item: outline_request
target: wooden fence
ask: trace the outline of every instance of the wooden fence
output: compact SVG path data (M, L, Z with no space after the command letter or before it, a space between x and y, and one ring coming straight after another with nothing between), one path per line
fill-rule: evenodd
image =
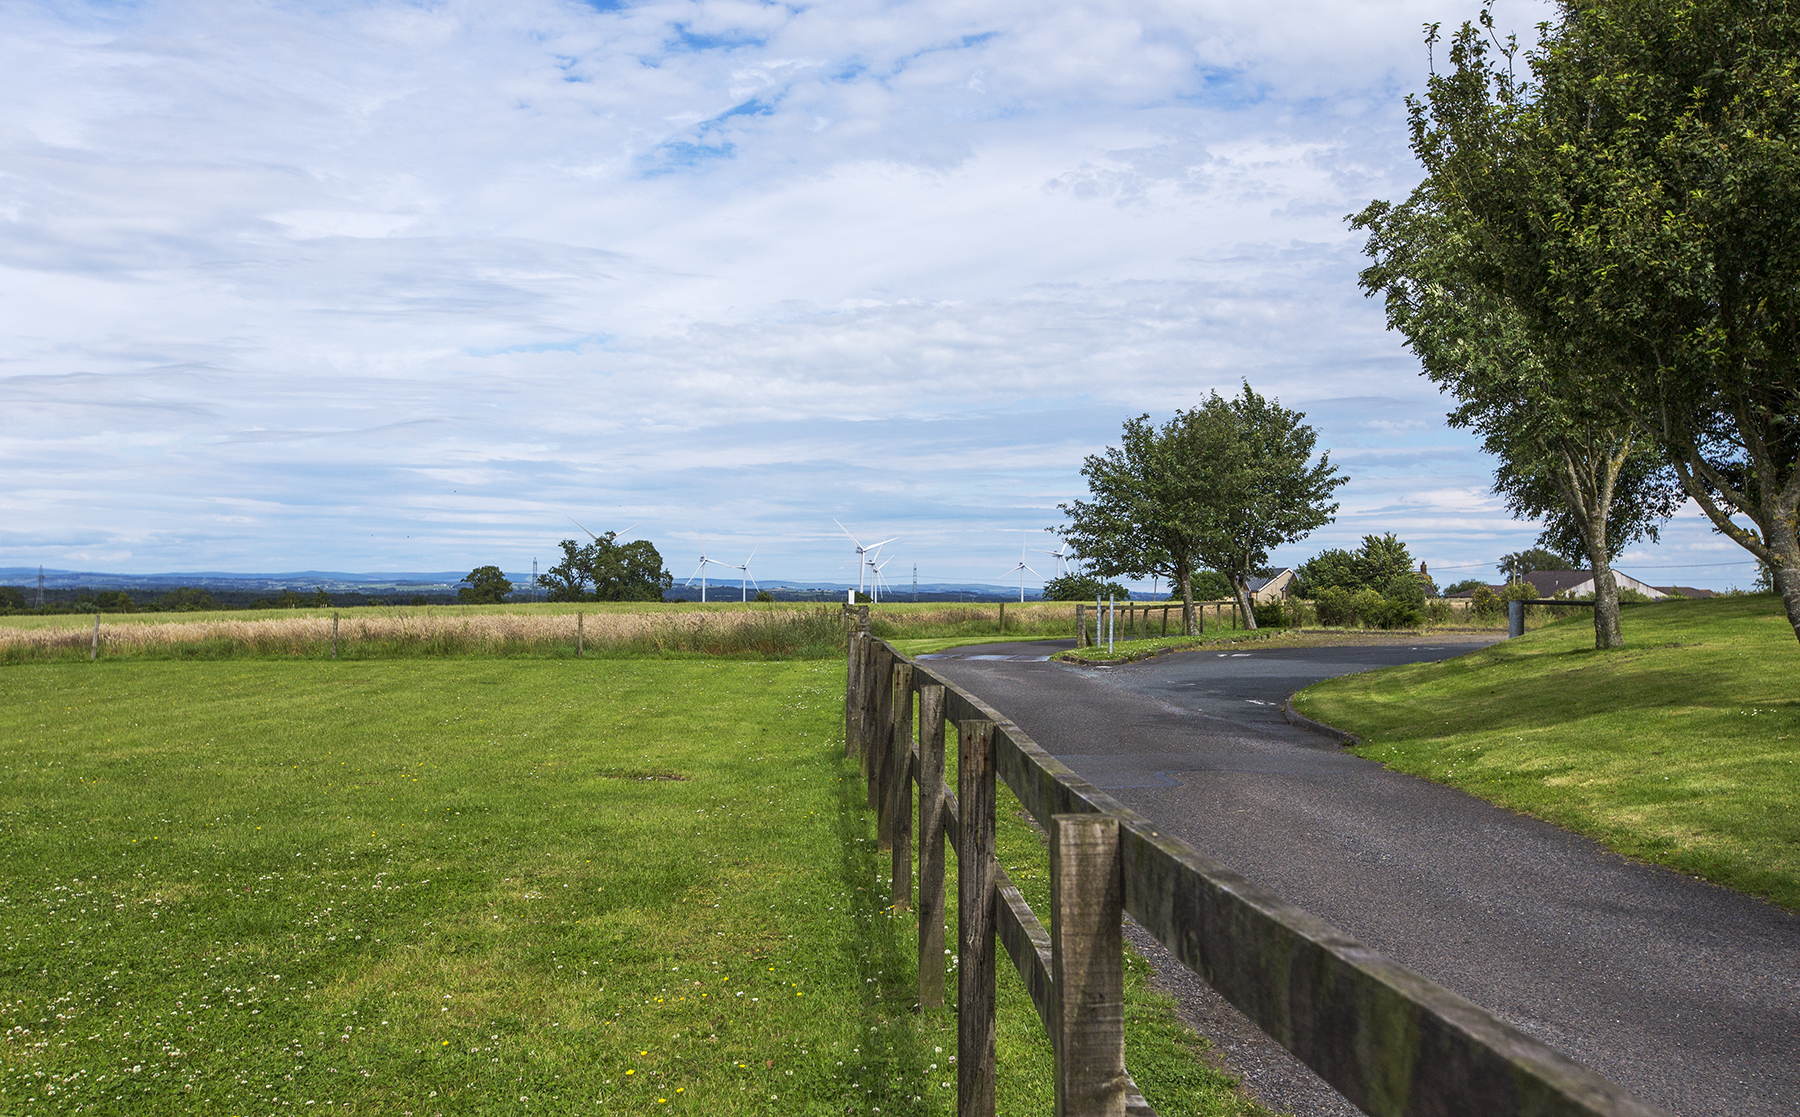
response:
M1250 1019L1364 1111L1378 1117L1460 1114L1469 1117L1647 1117L1658 1112L1594 1073L1239 876L1078 777L992 708L868 634L865 618L849 642L845 721L846 756L859 757L882 849L892 852L891 903L900 911L913 903L913 841L918 842L919 996L922 1007L943 1006L946 848L957 857L958 1116L991 1117L994 1111L996 941L1005 948L1028 990L1054 1050L1057 1117L1153 1115L1126 1068L1123 1032L1122 914L1128 913ZM1048 832L1052 905L1048 932L1000 867L994 855L996 776ZM944 784L946 723L956 724L958 790Z
M1096 604L1091 634L1087 604L1076 603L1076 639L1078 647L1102 645L1107 642L1107 626L1110 618L1117 640L1148 639L1153 634L1167 637L1173 610L1179 636L1181 602L1149 603L1126 601ZM1211 609L1214 628L1223 628L1228 622L1232 628L1242 627L1240 606L1234 601L1197 601L1194 606L1198 627L1203 634L1206 630L1207 611ZM1160 629L1152 616L1160 612Z

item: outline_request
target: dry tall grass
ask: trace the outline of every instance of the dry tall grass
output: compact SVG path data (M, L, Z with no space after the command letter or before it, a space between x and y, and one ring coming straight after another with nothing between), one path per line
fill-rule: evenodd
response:
M756 654L785 657L827 655L842 647L844 623L837 609L815 608L679 614L600 613L591 615L498 613L458 616L354 613L336 620L339 657L474 654L574 654L579 639L594 654ZM331 654L334 620L330 614L310 613L268 619L108 624L103 618L99 627L100 654L167 657L320 656ZM0 627L0 661L87 656L91 650L95 628L85 616L74 624L35 628Z

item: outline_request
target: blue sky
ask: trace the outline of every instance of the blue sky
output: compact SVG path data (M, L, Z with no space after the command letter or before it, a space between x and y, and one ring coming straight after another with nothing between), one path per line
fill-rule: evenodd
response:
M707 551L769 575L853 582L854 556L832 518L867 538L891 536L898 579L1004 581L1026 532L1061 522L1055 505L1084 493L1078 466L1142 411L1160 417L1243 380L1307 414L1352 480L1336 523L1274 556L1289 563L1370 532L1397 531L1443 580L1492 574L1493 559L1534 539L1487 491L1492 463L1441 419L1447 408L1354 285L1362 257L1343 215L1412 186L1401 98L1423 84L1422 23L1470 18L1476 7L1428 0L1121 3L457 3L150 3L2 3L0 166L0 565L116 570L435 570L550 562L572 516L597 531L640 523L681 579ZM1747 586L1755 567L1688 508L1657 547L1633 548L1620 565L1648 581ZM1505 0L1500 21L1527 31L1549 8Z

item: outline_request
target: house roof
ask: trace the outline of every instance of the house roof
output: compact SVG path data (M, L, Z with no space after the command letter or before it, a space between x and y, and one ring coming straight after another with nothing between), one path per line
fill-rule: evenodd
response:
M1249 592L1254 593L1273 583L1280 581L1285 576L1291 578L1295 573L1294 569L1284 567L1276 570L1268 577L1251 576L1246 581L1246 585Z
M1541 598L1549 598L1561 593L1586 585L1590 587L1594 577L1592 571L1580 570L1534 571L1525 575L1523 580L1532 585Z
M1711 590L1684 586L1659 586L1655 588L1662 592L1672 595L1690 598L1710 598L1718 596L1716 592Z

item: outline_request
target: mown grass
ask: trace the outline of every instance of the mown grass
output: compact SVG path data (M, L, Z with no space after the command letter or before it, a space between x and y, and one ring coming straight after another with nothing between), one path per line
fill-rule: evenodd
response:
M1800 909L1800 690L1800 652L1777 597L1761 595L1662 604L1630 610L1624 619L1627 648L1595 652L1590 619L1580 616L1468 656L1329 680L1299 692L1294 703L1304 714L1362 736L1361 754L1589 835L1609 848Z
M841 759L842 669L836 661L453 659L343 661L261 659L17 664L0 671L0 943L0 1112L483 1114L487 1113L936 1114L953 1111L955 1028L949 1012L916 1012L913 916L885 911L884 871L854 765ZM1188 1038L1144 988L1138 966L1132 1038L1134 1068L1168 1114L1237 1112L1229 1085L1192 1061ZM1003 1113L1042 1112L1048 1105L1048 1048L1018 981L1002 970L1000 1089ZM1035 839L1021 823L1005 831L1021 865Z

